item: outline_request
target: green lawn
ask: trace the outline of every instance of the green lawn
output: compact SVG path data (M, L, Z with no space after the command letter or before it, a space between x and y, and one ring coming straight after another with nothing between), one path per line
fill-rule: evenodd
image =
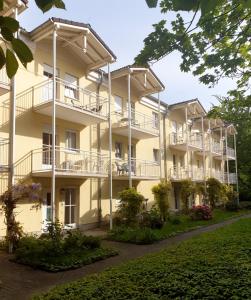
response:
M251 219L242 219L233 224L210 233L206 233L155 254L148 255L139 259L133 260L117 267L111 268L97 275L92 275L75 282L55 288L48 293L41 296L34 297L34 299L51 299L55 300L88 299L157 299L251 299Z
M232 218L240 216L244 214L251 213L251 210L240 210L236 212L232 211L228 211L220 209L215 209L213 212L213 219L209 220L196 221L191 219L190 217L186 215L172 216L169 221L168 220L162 229L155 229L153 230L148 228L144 229L140 228L129 228L124 226L116 228L110 232L109 231L108 237L109 239L122 242L126 242L138 244L150 244L155 242L178 234L184 232L200 227L218 223L226 220Z

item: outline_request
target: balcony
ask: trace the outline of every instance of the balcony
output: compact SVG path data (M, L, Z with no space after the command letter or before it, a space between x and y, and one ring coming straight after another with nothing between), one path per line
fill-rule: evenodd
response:
M158 120L155 119L142 113L138 112L133 109L132 108L131 115L132 118L131 123L131 132L132 138L139 140L141 139L145 139L157 137L159 136L159 131ZM126 111L122 113L114 113L115 118L115 122L113 125L113 133L124 136L128 136L128 128L129 124L128 111Z
M7 172L8 170L8 159L9 143L9 139L4 138L0 138L0 173L3 172Z
M141 160L133 158L131 160L131 175L133 180L158 180L160 176L160 167L158 163L151 161ZM129 164L128 160L116 159L117 160L113 160L112 166L113 170L113 177L114 179L123 180L129 180Z
M187 134L185 134L171 133L169 137L170 148L171 147L174 149L182 151L186 151L188 147L188 149L194 151L202 151L203 149L203 145L202 138L201 134L190 134L187 139Z
M107 121L108 107L108 100L95 93L69 83L57 78L56 83L56 118L80 124L86 126L93 124L97 124L102 122ZM29 89L18 95L17 100L18 106L23 109L28 109L32 106L34 111L43 115L52 116L53 104L53 85L52 80L48 80Z
M237 178L236 173L229 173L229 176L226 172L224 175L224 183L226 184L230 183L228 184L236 184L237 182Z
M235 150L229 147L225 147L224 150L224 158L230 160L234 160L236 159Z
M192 171L192 180L197 181L204 181L204 170L201 168L196 168L196 169Z
M69 149L58 147L56 147L56 153L55 176L59 178L69 177L72 178L100 178L107 177L107 171L108 159L106 156L95 153L84 151L77 149ZM51 177L52 173L52 147L45 145L40 149L33 150L29 153L16 164L16 174L21 178L30 174L35 177Z
M10 90L10 81L8 77L6 72L6 68L4 66L1 70L0 68L0 96L1 96L9 92Z
M191 173L187 168L183 167L174 167L170 169L170 174L169 176L171 181L180 181L182 180L191 179Z
M212 143L211 150L212 156L216 159L222 159L222 153L223 155L222 147L221 143L213 140Z

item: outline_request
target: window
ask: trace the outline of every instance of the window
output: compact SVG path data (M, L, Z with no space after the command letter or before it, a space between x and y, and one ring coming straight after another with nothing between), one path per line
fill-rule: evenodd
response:
M184 156L180 156L180 167L183 168L184 166Z
M72 131L68 130L70 131L66 131L66 142L65 142L67 150L68 149L77 149L76 136L76 132Z
M44 64L43 67L43 76L49 81L43 85L42 90L42 101L45 101L52 100L53 96L53 84L52 80L53 76L53 68L50 66L46 64ZM56 70L56 76L58 76L58 70Z
M121 160L122 156L122 143L118 142L115 142L115 156L116 158L120 158Z
M74 225L76 222L76 193L75 189L69 189L69 188L65 190L65 225Z
M154 112L152 112L153 122L153 128L158 128L159 126L159 117L158 113Z
M121 97L117 96L115 96L115 112L121 114L122 114L123 102Z
M160 157L160 153L159 149L153 149L153 158L154 162L160 163L159 162Z
M78 78L69 74L65 74L65 94L64 92L65 97L71 98L74 99L78 99L78 92L77 88L78 84Z

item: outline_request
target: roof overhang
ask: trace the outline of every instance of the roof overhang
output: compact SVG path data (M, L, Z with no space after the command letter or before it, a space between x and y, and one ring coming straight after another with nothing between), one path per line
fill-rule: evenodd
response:
M192 100L186 101L174 104L169 106L170 111L175 110L183 110L187 109L188 117L191 118L197 118L202 116L206 116L207 113L206 112L204 108L198 99L194 99Z
M17 8L18 10L18 14L22 13L27 7L28 1L26 0L4 0L3 3L3 9L0 13L1 16L13 16L14 14L14 8Z
M130 75L131 81L132 86L136 89L141 97L153 94L159 92L163 91L165 88L161 81L159 79L156 75L150 68L131 66L127 66L112 72L111 75L112 80L114 80L122 78L126 80L127 80L128 76L129 75Z
M54 30L56 30L57 36L57 45L63 48L69 49L82 60L88 73L94 70L105 66L109 63L113 63L117 58L104 42L91 27L89 24L74 22L62 19L52 18L47 21L30 32L30 36L32 41L37 42L46 39L52 40Z

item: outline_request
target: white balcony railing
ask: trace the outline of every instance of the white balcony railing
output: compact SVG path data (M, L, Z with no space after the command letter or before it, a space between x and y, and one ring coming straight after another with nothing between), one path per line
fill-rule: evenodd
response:
M235 158L235 150L229 147L225 147L224 152L224 154L228 157Z
M142 130L146 131L155 135L159 135L159 129L158 120L154 119L153 117L149 116L137 111L134 110L136 109L132 109L131 112L131 126L139 130L141 129ZM115 117L115 123L116 121L115 127L126 126L128 126L129 119L128 116L128 110L126 110L122 112L116 112L114 113Z
M216 141L212 141L212 152L217 154L222 155L222 148L221 143Z
M172 167L170 170L170 179L175 180L183 180L191 178L191 173L187 168L183 167L177 168L179 167Z
M105 176L107 175L108 156L102 155L92 152L85 151L77 149L68 149L59 147L55 147L56 155L55 169L58 175L66 176L71 175L86 176L90 175ZM30 152L24 157L17 162L15 167L17 176L21 178L31 173L35 173L50 172L52 168L52 147L44 144L43 148L37 149Z
M0 171L2 171L6 169L8 165L8 154L9 144L9 140L5 138L0 138Z
M99 95L96 93L72 84L57 77L56 82L56 103L61 104L68 108L80 110L80 111L90 113L97 116L107 117L108 111L108 99ZM33 107L37 109L41 105L52 102L53 98L53 84L52 80L47 80L24 91L17 96L17 104L19 108L23 110Z
M229 184L227 183L232 184L236 184L237 182L237 178L236 173L229 173L229 176L226 172L224 175L224 183Z
M170 146L171 145L183 145L188 143L188 146L191 146L197 148L202 149L203 147L202 137L201 134L190 134L188 137L186 133L181 134L175 133L171 133L169 137Z
M141 160L133 158L131 160L131 173L133 177L142 177L155 178L159 178L160 174L160 167L158 163L156 162L144 160ZM129 174L129 164L128 160L116 159L114 160L113 161L113 175L116 176L128 176Z
M196 181L199 181L204 180L204 170L201 168L195 168L197 169L193 169L192 172L192 179Z
M1 70L0 68L0 83L5 85L9 85L10 84L10 80L7 75L6 69L4 66Z

